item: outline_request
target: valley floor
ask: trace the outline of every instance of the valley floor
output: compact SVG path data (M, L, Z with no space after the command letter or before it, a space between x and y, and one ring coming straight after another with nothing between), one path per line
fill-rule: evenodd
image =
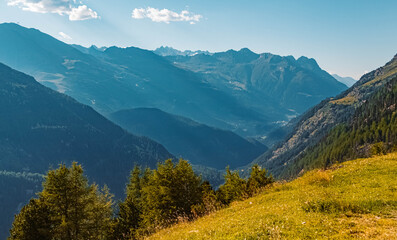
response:
M307 173L302 177L288 183L276 184L257 197L251 198L245 201L236 202L229 207L189 223L181 223L171 228L163 230L147 239L287 239L397 239L397 153L365 159L359 159L335 165L329 170L316 170Z

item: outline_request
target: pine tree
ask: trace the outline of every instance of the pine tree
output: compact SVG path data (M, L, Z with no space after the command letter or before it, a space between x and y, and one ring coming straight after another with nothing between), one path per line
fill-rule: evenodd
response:
M213 212L221 208L221 204L218 200L216 193L209 182L208 181L204 181L201 185L200 187L201 191L201 203L194 205L192 210L196 218L197 217L202 216L209 213Z
M261 189L274 181L272 176L268 176L266 169L262 169L256 164L252 167L251 171L250 176L247 182L247 193L250 197L258 193Z
M238 172L236 171L231 171L229 167L227 167L226 170L225 179L225 183L218 189L217 194L218 199L225 205L229 205L232 201L244 199L246 192L246 181L240 177Z
M38 199L31 199L29 203L21 209L21 212L16 216L10 231L10 240L51 240L52 238L51 229L52 231L52 221L51 221L48 207L44 204L42 200Z
M36 223L39 224L38 228L47 238L41 238L45 239L76 240L105 239L108 234L112 213L112 197L106 187L101 191L99 191L97 185L89 185L87 179L83 174L83 170L81 166L74 163L71 168L61 165L58 169L49 171L43 184L43 191L39 194L39 199L32 200L15 218L14 224L11 230L11 239L21 239L17 236L23 236L31 232L31 225Z
M126 197L125 201L119 204L119 210L116 222L114 237L114 239L134 239L136 234L136 230L140 227L142 220L142 206L141 189L147 180L147 176L146 175L150 173L150 170L146 170L144 176L141 176L141 170L139 166L135 166L131 173L129 182L127 186L126 193Z
M169 159L163 164L159 164L157 170L154 170L148 178L147 185L142 188L142 195L145 203L142 209L143 211L143 223L147 232L152 232L159 228L165 227L177 222L179 218L190 219L193 217L192 210L193 206L201 202L201 189L200 191L201 178L194 173L190 165L186 161L181 159L176 165Z

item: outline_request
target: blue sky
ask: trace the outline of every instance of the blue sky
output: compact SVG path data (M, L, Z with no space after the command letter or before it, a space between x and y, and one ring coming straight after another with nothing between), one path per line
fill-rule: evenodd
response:
M248 1L231 0L84 0L0 0L0 22L16 22L27 27L34 27L63 41L88 46L92 44L99 46L133 46L149 49L154 49L163 45L180 49L222 51L247 47L258 53L267 52L282 55L305 56L315 58L320 66L331 73L358 78L365 72L375 69L390 60L397 52L397 28L396 19L397 1L359 0L255 0Z

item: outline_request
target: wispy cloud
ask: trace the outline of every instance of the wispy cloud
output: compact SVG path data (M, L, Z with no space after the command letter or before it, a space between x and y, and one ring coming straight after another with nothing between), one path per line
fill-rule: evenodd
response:
M149 7L145 9L143 8L135 8L132 12L132 18L137 19L142 19L146 18L150 19L155 22L163 22L168 24L171 22L179 22L183 21L190 22L190 24L194 24L197 22L199 22L202 17L202 15L196 14L194 14L186 10L181 11L180 13L174 12L168 9L158 9L150 7Z
M59 36L64 39L67 40L72 40L72 38L70 36L63 32L59 32Z
M64 16L64 15L68 16L70 21L78 21L82 20L95 19L99 18L98 14L93 10L86 5L85 5L80 1L78 4L76 0L8 0L7 4L10 6L15 6L20 8L25 11L28 11L40 13L53 13L58 14Z

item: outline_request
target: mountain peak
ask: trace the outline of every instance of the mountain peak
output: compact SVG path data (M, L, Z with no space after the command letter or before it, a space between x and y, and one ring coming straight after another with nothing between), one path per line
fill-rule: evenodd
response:
M103 52L108 48L103 46L104 47L98 47L95 45L91 45L90 49L91 49L98 51Z
M242 48L238 51L241 53L249 53L252 54L250 53L256 54L248 48Z
M198 50L196 51L189 50L181 51L172 47L166 46L162 46L152 51L156 54L162 56L192 56L200 54L211 55L211 53L207 51Z
M307 56L300 56L302 57L298 58L297 62L303 66L303 67L311 69L320 68L315 59L306 57Z

